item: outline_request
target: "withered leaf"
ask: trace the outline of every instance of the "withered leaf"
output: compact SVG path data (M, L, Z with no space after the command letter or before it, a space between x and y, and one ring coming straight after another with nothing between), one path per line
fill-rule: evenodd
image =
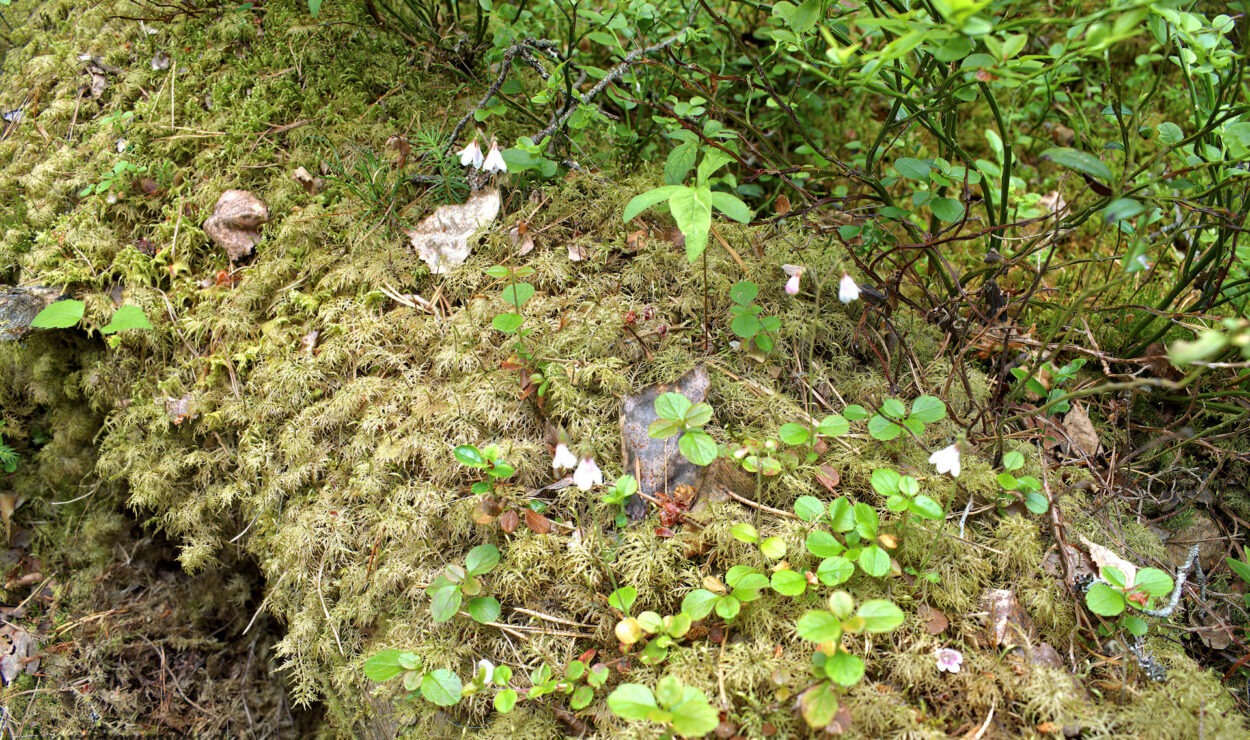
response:
M552 526L550 520L543 515L530 509L525 509L524 515L526 526L532 531L537 534L546 534L551 531Z
M510 534L514 532L519 525L520 518L515 510L509 510L500 515L498 522L500 527L505 533Z
M260 241L260 227L269 220L268 210L264 203L250 192L241 190L227 190L220 196L213 213L204 223L203 227L205 232L215 244L225 249L232 263L252 253L256 244Z
M471 253L470 243L480 230L493 222L499 214L501 203L499 191L495 187L475 192L464 205L443 205L414 228L406 231L412 247L418 255L429 267L432 274L443 274L465 262Z

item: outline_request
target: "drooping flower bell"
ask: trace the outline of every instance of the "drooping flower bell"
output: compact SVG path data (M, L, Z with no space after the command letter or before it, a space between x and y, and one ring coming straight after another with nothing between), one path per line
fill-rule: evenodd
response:
M838 294L840 302L844 304L848 304L859 299L860 295L860 290L858 285L854 279L848 274L844 273L839 285L839 290Z

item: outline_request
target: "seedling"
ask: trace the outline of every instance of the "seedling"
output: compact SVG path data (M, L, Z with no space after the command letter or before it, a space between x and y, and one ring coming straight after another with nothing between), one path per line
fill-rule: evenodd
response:
M691 616L685 613L661 617L656 611L643 611L636 618L628 615L637 595L636 589L627 586L616 590L609 597L609 604L624 615L615 628L615 633L623 648L630 649L644 639L648 640L639 656L639 661L646 665L657 665L667 658L669 648L688 633L693 623Z
M1086 359L1075 359L1061 368L1057 368L1049 361L1044 362L1033 375L1025 367L1015 367L1011 369L1012 375L1029 391L1044 399L1047 404L1065 396L1066 392L1061 387L1075 376L1085 363ZM1054 414L1066 413L1070 408L1070 401L1064 400L1049 406L1048 412ZM1049 378L1049 387L1043 382L1043 378Z
M880 544L885 536L878 533L879 517L875 509L864 503L851 503L845 496L830 502L827 513L823 502L812 496L801 496L794 504L795 514L805 522L827 524L834 532L814 528L807 536L805 546L808 552L822 560L816 572L817 580L828 586L837 586L847 581L853 575L856 563L863 572L874 577L883 577L890 572L890 557Z
M451 670L439 669L427 672L423 670L421 658L413 653L392 649L381 651L368 659L363 667L366 677L381 684L401 675L404 688L409 691L411 699L422 698L438 706L446 707L456 705L462 697L463 685L459 677Z
M626 502L639 490L637 480L631 475L622 475L608 491L601 498L602 503L617 507L617 512L615 516L615 523L618 528L622 528L628 525L628 517L625 511Z
M1101 580L1093 582L1086 593L1086 605L1093 613L1107 617L1118 617L1117 625L1138 637L1144 636L1148 630L1148 624L1141 618L1127 610L1143 611L1153 609L1153 599L1164 597L1170 594L1174 585L1173 578L1159 569L1147 568L1137 570L1135 574L1110 565L1100 567Z
M1016 477L1013 473L1024 466L1024 458L1022 454L1013 450L1003 455L1003 465L1005 472L998 474L997 479L1005 498L1021 500L1031 513L1039 515L1046 513L1049 508L1049 501L1041 492L1042 484L1037 478L1030 476L1024 476Z
M945 418L947 410L943 401L937 397L928 395L916 398L909 414L903 402L897 399L887 399L876 414L869 420L868 427L869 434L875 439L882 441L892 440L901 435L905 429L918 438L924 434L925 426Z
M618 686L608 697L608 708L621 719L655 722L664 727L663 738L670 738L675 735L683 737L701 737L713 731L720 724L719 712L712 706L703 692L692 687L683 686L675 677L667 676L658 681L654 694L648 686L629 683Z
M474 445L460 445L454 449L453 454L458 461L469 467L486 471L487 478L472 484L471 491L476 494L487 494L492 492L497 482L507 478L515 473L515 468L501 458L499 449L495 444L480 449Z
M903 476L891 469L875 469L871 476L871 485L875 491L886 498L886 507L891 511L898 513L905 512L926 519L935 520L944 518L945 513L941 505L929 496L920 493L919 481L911 476Z
M865 669L863 660L847 651L841 643L845 634L869 634L890 632L903 623L904 615L900 608L891 601L878 599L865 601L858 610L854 610L854 601L849 593L838 589L829 596L827 610L808 611L798 620L797 631L800 637L819 644L812 660L814 674L821 682L800 696L801 711L809 726L816 728L825 727L832 721L838 709L838 690L835 686L846 688L854 685L862 679Z
M683 600L681 611L695 621L705 618L713 611L727 622L732 621L740 612L743 604L751 602L761 598L761 590L769 586L769 579L759 571L747 566L735 565L727 572L723 583L717 578L710 576L703 580L704 588L696 589L688 593Z
M708 466L718 455L717 445L710 435L701 428L712 419L713 409L708 403L693 403L681 393L668 392L661 395L655 400L655 410L659 418L648 426L648 436L654 439L666 439L680 433L678 448L682 455L692 463L701 466Z
M761 539L757 529L748 523L739 522L732 526L731 534L735 539L748 544L757 545L764 559L776 561L785 557L787 549L784 539L776 536Z
M449 564L438 578L426 588L426 592L431 598L431 611L435 622L446 622L456 615L467 597L466 609L470 617L481 623L494 622L500 614L501 606L495 598L481 595L482 587L480 577L491 571L500 561L500 553L494 545L484 544L473 548L467 555L464 565Z
M752 303L758 294L758 286L751 281L745 280L737 283L730 289L729 296L734 305L729 309L733 317L730 328L735 335L755 345L758 349L766 354L771 353L774 346L774 336L781 326L780 318L773 316L762 316L762 308Z

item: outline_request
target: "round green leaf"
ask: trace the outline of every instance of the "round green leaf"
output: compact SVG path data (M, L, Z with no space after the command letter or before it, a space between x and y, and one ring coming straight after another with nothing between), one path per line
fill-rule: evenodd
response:
M670 707L672 715L671 727L676 734L683 737L703 737L717 728L720 722L719 713L708 701L706 696L703 692L691 687L684 687L682 701Z
M457 704L460 700L463 686L459 677L450 670L438 669L425 674L421 682L421 694L428 701L436 705L445 707Z
M913 158L904 157L897 159L894 163L894 167L902 177L913 180L926 181L928 180L931 167L927 161Z
M667 392L659 396L655 402L655 411L660 418L676 421L684 420L686 413L693 404L689 399L680 393Z
M771 560L778 560L786 556L787 548L785 541L780 537L775 536L767 538L760 543L761 553L767 558Z
M876 414L869 420L868 429L870 436L875 439L881 441L888 441L897 438L902 432L902 427L886 418L880 414Z
M827 586L836 586L846 582L854 574L854 565L844 557L837 556L824 559L818 567L816 574L821 583Z
M1041 157L1054 162L1062 166L1091 176L1108 183L1113 176L1111 171L1106 164L1093 155L1083 151L1070 148L1052 148L1043 152Z
M798 621L796 626L799 636L807 640L818 643L835 642L842 637L842 629L840 621L831 613L827 611L807 611Z
M884 401L881 406L880 413L885 416L892 419L900 419L904 417L906 409L902 401L895 398L889 398Z
M512 689L505 689L498 692L495 696L493 702L495 709L501 713L505 714L511 712L517 703L518 695L516 691Z
M381 651L368 659L364 666L364 673L366 677L373 681L381 683L389 680L402 673L404 669L399 664L399 657L402 651L395 649Z
M943 519L945 513L941 505L929 496L921 494L915 497L911 502L909 506L911 512L923 518L933 520Z
M687 427L701 427L707 424L712 419L713 413L712 407L706 403L695 403L686 412L684 416L684 421Z
M875 545L864 548L858 559L858 563L865 573L874 577L883 577L890 571L890 558L882 549Z
M730 532L733 537L738 540L745 543L752 544L759 542L759 534L755 527L747 523L739 522L732 526Z
M726 596L717 598L714 608L718 616L727 621L734 619L739 614L741 607L741 601L733 596Z
M687 593L682 602L681 612L688 615L695 620L700 620L704 618L711 612L715 602L718 598L717 594L705 589L697 589Z
M1154 597L1161 597L1170 594L1174 586L1173 579L1166 573L1156 568L1146 568L1139 570L1134 581L1134 587Z
M1091 612L1103 616L1111 617L1123 613L1126 603L1124 595L1120 592L1103 583L1094 583L1086 594L1086 603Z
M825 558L837 556L844 552L845 548L831 533L823 530L816 530L808 534L805 543L807 551L817 557Z
M814 687L803 693L800 699L801 712L808 725L814 729L824 728L830 724L836 715L839 706L837 692L829 682L823 681Z
M570 700L570 708L575 711L579 711L590 705L594 698L594 689L590 686L586 685L582 685L575 690Z
M628 614L637 597L637 591L635 587L629 586L624 586L613 591L608 598L608 602L611 607L621 612Z
M779 428L778 432L778 436L781 441L789 445L802 445L809 441L809 432L807 428L802 425L795 423L786 423Z
M1156 128L1160 141L1169 146L1173 146L1184 140L1184 135L1182 129L1177 124L1170 122L1164 122L1159 124Z
M653 439L667 439L681 432L682 424L680 421L665 419L659 419L648 425L648 436Z
M1005 470L1010 471L1020 470L1023 467L1025 462L1023 454L1017 451L1013 450L1004 454L1003 459L1003 466Z
M639 684L630 684L626 683L619 686L611 692L607 700L609 709L620 718L630 720L648 720L652 709L657 708L656 700L650 688Z
M837 414L833 414L825 417L820 423L817 429L818 433L825 436L834 437L841 436L849 432L849 421L841 415Z
M498 618L501 611L501 607L498 601L492 597L476 597L468 601L466 609L472 618L479 623L486 623L495 622Z
M431 614L435 622L445 622L451 619L458 612L462 602L462 596L458 587L448 586L434 591L431 595Z
M1145 211L1145 206L1139 201L1129 198L1120 198L1107 205L1103 212L1105 221L1110 224L1119 222L1134 217Z
M731 321L730 327L734 334L739 337L745 339L755 337L763 328L758 318L753 313L741 313Z
M930 200L928 204L933 214L941 221L947 223L951 223L959 221L964 217L964 205L958 200L945 197L936 197Z
M873 489L879 494L885 496L889 496L899 492L899 486L901 479L901 475L892 469L874 469L869 480Z
M904 617L902 610L892 601L876 599L863 602L856 614L864 620L864 631L871 633L882 633L891 631L903 623Z
M453 452L454 456L458 461L467 466L477 468L481 468L486 467L487 462L477 447L470 445L462 445L455 448Z
M863 661L858 657L839 649L834 655L829 657L824 666L826 675L834 682L844 687L852 686L860 681L863 676L865 668Z
M787 569L774 572L770 580L773 590L783 595L790 596L799 596L805 592L808 584L805 575L792 570Z
M484 544L475 547L469 551L466 557L465 568L470 575L482 575L493 569L498 563L500 559L500 552L493 544Z
M528 283L522 282L506 286L502 291L501 295L506 303L510 306L517 308L523 305L534 295L535 291L534 286Z
M935 396L925 395L915 399L909 418L919 421L926 424L933 423L945 418L947 411L945 403Z
M513 313L497 314L492 320L492 325L494 329L503 333L510 334L515 333L524 322L523 316Z
M808 522L814 522L824 516L825 510L824 504L817 498L809 495L800 496L795 502L794 507L795 514L803 521Z
M689 429L679 438L678 445L680 452L691 462L700 466L709 465L717 458L718 450L716 443L707 433L697 429Z

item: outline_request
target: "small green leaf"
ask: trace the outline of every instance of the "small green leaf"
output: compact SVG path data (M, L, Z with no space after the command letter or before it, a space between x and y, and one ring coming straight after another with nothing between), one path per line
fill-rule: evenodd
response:
M697 429L689 429L679 438L678 445L680 452L691 462L700 466L709 465L717 458L718 450L716 443L707 433Z
M805 592L808 584L805 576L793 570L783 569L773 573L770 582L771 587L778 593L788 596L799 596Z
M67 328L77 325L82 318L85 310L85 305L82 301L74 300L61 300L53 303L44 308L35 316L30 325L35 328Z
M744 543L753 544L759 542L759 535L757 529L748 523L744 523L740 522L733 525L730 531L731 535L736 539Z
M824 728L832 722L837 713L839 705L837 692L829 682L823 681L812 688L803 693L800 698L801 712L808 726L816 730Z
M861 552L857 562L867 575L880 578L886 575L890 569L890 560L889 555L876 545L871 545Z
M1182 129L1177 124L1170 122L1164 122L1159 124L1156 128L1160 141L1166 145L1173 146L1179 143L1185 138Z
M648 425L648 436L653 439L667 439L680 433L682 429L682 422L668 419L659 419Z
M824 436L835 437L841 436L849 432L849 423L847 419L838 413L824 417L817 429L817 433Z
M628 223L641 213L651 207L670 198L676 192L690 189L680 185L669 185L650 190L632 198L626 206L623 213L623 221Z
M880 411L881 414L891 419L898 420L902 419L906 412L906 408L901 400L894 398L890 398L883 401Z
M1053 161L1062 166L1107 182L1112 180L1113 174L1106 164L1093 155L1083 151L1070 148L1051 148L1041 154L1042 159Z
M888 441L897 438L902 432L902 427L880 414L876 414L869 420L868 429L870 436L880 441Z
M681 608L681 612L688 615L696 621L704 618L711 612L715 602L719 597L714 593L705 589L694 589L684 597Z
M1154 597L1161 597L1170 594L1174 587L1173 579L1166 573L1156 568L1145 568L1138 571L1133 585L1135 589L1141 590Z
M864 675L865 665L860 658L842 650L838 650L834 655L829 657L825 664L825 673L830 680L844 687L849 687L859 682Z
M945 514L942 506L929 496L921 494L915 497L911 502L909 508L911 512L922 518L933 520L938 520L943 518Z
M855 524L855 528L859 535L865 539L871 539L876 536L879 526L879 516L874 508L865 503L860 502L853 505L853 512Z
M514 709L518 699L518 693L514 690L509 688L499 691L495 696L493 702L494 708L499 712L506 715Z
M1086 603L1091 612L1103 616L1111 617L1123 613L1126 603L1124 595L1120 592L1103 583L1094 583L1086 594Z
M891 601L875 599L866 601L858 608L857 615L864 620L863 630L870 633L882 633L892 631L904 622L904 615L901 609Z
M1026 508L1032 513L1036 515L1041 515L1046 513L1049 509L1049 500L1043 495L1035 491L1030 491L1024 495L1024 500Z
M926 424L934 423L945 418L947 411L946 406L942 400L934 396L925 395L917 398L913 403L910 418Z
M713 207L729 218L740 223L749 223L751 219L751 210L740 198L728 193L714 190L711 195Z
M818 567L816 574L821 583L831 587L840 585L850 579L854 572L854 565L843 556L826 557Z
M964 205L958 200L945 197L936 197L930 200L928 204L933 214L941 221L947 223L951 223L959 221L964 217Z
M786 556L787 548L785 541L780 537L770 537L760 542L760 549L762 554L767 558L771 560L779 560Z
M439 623L448 621L456 615L462 603L462 596L459 588L455 586L447 586L436 590L431 593L431 614L434 621Z
M878 468L873 470L870 479L871 487L879 494L885 496L889 496L899 492L899 486L901 479L900 474L893 470L889 469L882 469Z
M825 510L824 504L817 498L809 495L800 496L795 502L794 507L794 512L802 521L809 522L814 522L824 516Z
M130 329L151 329L152 326L142 309L133 305L124 305L117 309L109 323L100 329L101 333L107 335Z
M612 691L607 700L609 709L620 718L630 720L648 720L652 710L657 708L656 699L650 688L639 684L622 684Z
M1006 470L1011 471L1017 470L1023 467L1025 462L1024 457L1020 452L1013 450L1004 454L1003 459L1003 466Z
M1120 198L1107 205L1103 212L1105 221L1110 224L1116 223L1137 216L1145 210L1145 206L1139 201L1129 198Z
M469 600L466 606L466 609L471 617L476 621L483 624L497 621L501 611L500 603L494 597L476 597Z
M830 502L828 516L832 529L837 532L848 532L856 527L856 516L854 508L846 497L841 497Z
M462 683L458 676L450 670L438 669L425 674L421 682L421 694L428 701L436 705L445 707L457 704L460 700L463 688Z
M842 414L848 421L860 421L868 417L868 412L864 407L858 404L853 404L845 407Z
M753 301L758 294L758 287L754 282L747 280L737 282L730 288L729 295L731 301L740 305L745 306Z
M701 427L710 422L713 416L713 409L708 403L694 403L685 413L684 418L684 422L687 427Z
M778 431L778 436L781 441L789 445L795 446L805 444L809 441L809 431L805 426L795 423L786 423L781 426Z
M894 167L902 177L913 180L924 181L928 181L932 167L927 161L913 158L904 157L897 159L894 163Z
M535 287L529 283L522 282L506 286L501 293L502 299L511 306L519 308L519 306L523 305L535 294Z
M808 552L817 557L826 558L841 555L845 548L832 534L823 530L813 530L806 538L805 545Z
M1230 557L1226 557L1226 562L1236 575L1249 585L1250 583L1250 563L1234 559Z
M655 410L659 418L680 422L684 419L686 414L693 404L690 400L680 393L667 392L659 396L655 402Z
M594 698L594 688L588 685L582 685L575 690L570 700L570 708L576 711L580 711L590 705Z
M506 334L511 334L516 332L524 322L524 317L519 314L513 313L503 313L495 316L492 320L492 327L496 330Z
M1141 618L1134 615L1127 615L1122 619L1121 623L1126 630L1131 634L1138 637L1142 637L1146 635L1148 631L1148 623Z
M737 598L733 596L726 596L717 598L714 607L717 615L726 621L731 621L740 613L741 607L741 601Z
M831 613L827 611L807 611L798 621L796 626L799 636L807 640L818 643L835 642L841 638L842 632L841 622Z
M484 544L475 547L469 551L466 557L465 569L471 575L481 575L487 573L497 565L500 559L500 553L497 547L491 544Z
M396 649L382 650L368 659L364 665L364 673L366 677L373 681L381 683L388 681L402 673L404 669L399 664L399 657L402 651Z
M611 607L625 614L629 614L631 609L637 598L637 589L632 586L624 586L613 591L608 598L608 602Z

